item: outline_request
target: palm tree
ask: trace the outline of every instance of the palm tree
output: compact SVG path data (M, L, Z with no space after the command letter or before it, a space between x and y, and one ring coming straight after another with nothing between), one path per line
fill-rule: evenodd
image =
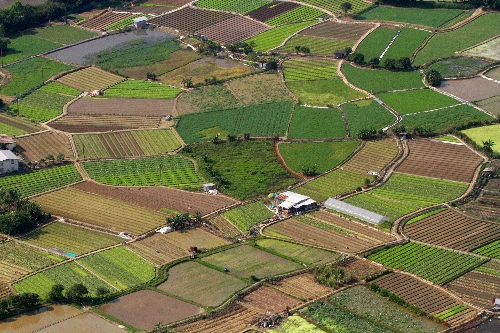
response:
M490 139L486 140L488 141L484 141L482 142L483 146L483 150L486 152L490 152L491 154L492 150L492 146L496 144Z

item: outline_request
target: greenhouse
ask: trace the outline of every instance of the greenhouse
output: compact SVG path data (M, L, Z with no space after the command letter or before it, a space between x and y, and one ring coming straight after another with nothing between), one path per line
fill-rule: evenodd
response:
M346 214L351 216L373 224L378 225L385 221L390 221L387 217L378 214L364 209L341 201L331 198L325 201L324 206L329 209L334 210L341 213Z

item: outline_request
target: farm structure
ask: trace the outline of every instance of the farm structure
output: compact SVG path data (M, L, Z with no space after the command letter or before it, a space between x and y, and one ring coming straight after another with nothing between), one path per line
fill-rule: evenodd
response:
M328 209L334 210L344 214L346 214L362 220L373 224L378 225L385 221L390 220L384 216L349 204L335 199L334 198L330 198L324 202L324 206Z
M6 149L12 151L16 146L17 145L16 140L5 134L0 134L0 145L1 145Z
M70 133L100 132L147 128L151 129L160 126L161 118L152 116L148 117L138 116L124 116L102 115L66 115L47 124L52 128Z
M121 98L93 99L95 98L81 98L70 104L67 109L68 114L73 115L105 115L128 116L165 116L173 113L174 100L160 99L143 99Z
M8 150L0 150L0 174L15 172L19 170L19 157L16 156L12 151Z
M276 196L274 199L278 208L278 211L290 215L303 213L317 208L317 203L312 199L306 196L289 191L285 191Z
M73 153L68 136L59 132L47 131L45 132L23 136L17 138L18 144L17 150L26 158L31 161L38 161L41 159L46 159L47 155L52 155L55 157L62 152L64 159L69 159L73 158Z

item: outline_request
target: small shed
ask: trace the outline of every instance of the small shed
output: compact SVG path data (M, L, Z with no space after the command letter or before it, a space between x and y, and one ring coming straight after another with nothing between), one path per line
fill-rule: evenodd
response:
M12 138L5 134L0 134L0 144L7 149L11 151L16 147L16 141Z
M500 310L500 298L495 298L494 301L494 310Z
M481 171L482 176L489 177L487 178L492 178L494 173L494 167L488 167Z
M347 57L347 52L343 50L336 50L334 53L335 60L336 59L343 59Z
M137 29L142 29L146 28L147 20L148 19L144 16L142 16L133 19L133 24L136 30Z
M267 69L267 62L262 60L260 61L258 61L258 65L259 69Z
M359 219L379 226L382 222L389 221L387 217L364 209L332 198L330 198L325 201L324 205L326 208L334 210L344 214L346 214Z
M205 192L207 192L215 190L215 184L211 183L207 183L203 185L203 188Z
M18 171L19 167L19 158L13 153L9 150L0 150L0 174L8 173Z

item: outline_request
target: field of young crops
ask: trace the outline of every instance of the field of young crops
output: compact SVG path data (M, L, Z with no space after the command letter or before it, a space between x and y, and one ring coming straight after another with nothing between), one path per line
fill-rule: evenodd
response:
M292 108L292 102L281 102L279 103L273 103L249 106L231 109L213 111L193 114L188 114L181 116L176 128L178 133L186 143L198 142L211 140L216 136L225 139L229 133L241 137L244 133L248 133L253 137L269 137L277 133L281 137L285 136L287 126Z
M106 26L104 30L108 31L113 30L117 30L125 28L126 26L130 26L133 24L133 20L136 18L141 17L151 18L151 15L145 14L136 14L127 17L113 24Z
M423 89L419 90L413 90L398 92L383 93L377 94L377 97L381 99L385 103L391 107L400 114L409 114L432 110L461 104L458 100L439 93L430 89Z
M152 98L173 99L183 90L169 86L146 81L133 80L127 80L109 88L105 90L104 96L107 97L139 98Z
M311 54L320 55L329 55L333 54L337 50L343 50L348 47L352 47L354 43L350 41L337 39L309 36L298 34L288 40L285 45L279 48L278 51L292 53L296 53L295 46L304 46L309 48Z
M45 122L60 115L63 110L63 106L72 100L75 97L44 91L39 89L24 98L18 103L11 105L9 109L12 114L17 114L19 109L19 115L27 118L35 122Z
M56 248L61 250L79 255L102 248L120 243L122 239L111 235L98 232L59 222L55 222L45 227L39 229L25 237L22 238L22 240L43 248Z
M365 96L364 94L351 88L340 79L331 79L329 80L320 80L308 81L306 85L304 82L298 81L286 82L287 86L298 99L300 104L304 104L316 106L327 106L331 105L335 106L343 102L357 99Z
M464 193L468 186L467 183L455 182L424 177L398 173L394 173L388 181L383 185L370 191L349 198L344 201L352 204L388 217L391 222L404 215L421 208L455 199Z
M189 189L200 188L202 181L196 173L193 163L189 160L185 158L177 156L160 157L133 159L113 160L90 162L85 162L84 167L90 177L101 183L112 185L125 186L140 186L163 185L172 187Z
M313 108L301 106L295 106L289 130L288 137L292 139L338 138L345 137L346 133L345 125L342 116L338 110L334 108Z
M38 133L27 136L20 137L16 139L17 143L16 150L21 153L23 157L29 161L39 161L43 159L47 160L47 156L51 155L57 157L60 153L66 159L71 159L74 157L70 141L67 135L64 133L52 131L47 131Z
M383 140L367 141L362 149L340 168L342 169L360 174L361 175L367 175L369 171L381 172L391 161L395 159L398 154L398 145L394 140L390 139Z
M336 252L332 252L321 249L311 247L289 242L273 239L262 239L256 242L256 246L259 248L263 248L274 253L290 258L294 259L309 265L310 264L330 258L332 260L340 255Z
M6 70L12 74L12 80L4 86L0 87L0 94L11 96L16 96L27 92L35 88L40 85L46 80L55 74L75 68L75 67L65 64L40 57L37 57L6 67ZM42 67L43 69L43 80L42 77Z
M45 40L49 40L56 43L66 44L72 44L82 40L88 39L97 36L98 34L94 32L78 28L68 24L64 25L52 25L49 27L34 29L34 36L41 39Z
M444 284L453 280L482 263L488 260L478 257L433 247L417 243L410 242L404 245L398 246L372 254L368 258L387 266L407 271L437 284Z
M104 132L113 131L118 131L130 129L150 129L157 128L161 121L161 117L147 116L149 117L139 116L132 116L99 115L74 115L68 114L53 121L48 124L49 126L58 130L70 133Z
M42 91L44 92L62 95L72 96L73 97L77 97L81 93L79 90L69 87L57 82L54 81L47 84L38 89L38 91Z
M500 241L498 240L497 240L479 248L473 251L475 253L495 258L500 258Z
M88 67L83 69L70 73L59 78L57 81L58 82L78 90L83 91L89 92L95 90L102 90L119 83L126 79L120 76L103 70L97 67Z
M388 21L401 22L427 26L432 27L439 27L443 25L456 17L461 16L464 11L457 9L430 9L408 8L384 6L377 6L362 14L356 17L357 20L361 20L374 21L378 20L383 21Z
M461 131L470 138L477 144L481 146L483 142L490 140L494 142L492 150L500 153L500 141L497 134L500 132L500 125L496 124L497 125L493 125L473 128Z
M272 2L272 0L200 0L196 2L196 6L200 8L207 8L228 11L236 12L244 14L259 8Z
M276 26L288 23L294 22L311 20L321 16L326 13L322 11L312 7L306 6L300 6L275 17L267 21L265 23L274 26Z
M288 167L295 172L299 173L303 172L302 168L315 166L317 174L320 174L334 168L342 162L354 152L359 146L361 142L356 140L349 141L317 142L302 142L282 143L278 144L279 152Z
M151 263L140 257L130 250L123 246L119 246L111 249L88 256L78 260L78 263L87 268L112 285L121 290L149 281L155 277L155 267Z
M357 67L350 64L343 64L341 68L342 72L350 83L362 89L375 93L382 91L399 90L416 88L420 88L424 87L422 74L418 71L406 72L395 72L381 69L379 70L375 70Z
M265 206L264 202L260 201L240 206L223 213L222 216L224 217L233 224L240 230L246 233L254 225L265 220L272 218L275 214Z
M15 136L30 133L36 132L41 130L41 128L24 118L20 117L12 117L4 114L0 114L0 131L2 134L6 134L12 137Z
M341 7L343 0L298 0L304 3L313 5L330 11L331 12L342 12ZM354 13L362 10L366 8L371 5L369 3L362 0L354 0L350 2L353 8L348 13Z
M414 62L417 65L421 65L429 62L435 59L448 57L454 55L454 52L467 48L483 41L498 34L498 29L496 29L495 24L500 19L500 14L496 13L489 13L481 16L473 21L458 29L450 32L440 33L432 37L427 44L417 55Z
M344 104L341 107L347 120L347 121L351 138L359 135L361 129L371 129L380 130L395 121L396 117L376 101L374 100L361 100L363 101L352 102Z
M322 79L326 79L337 78L338 76L336 69L337 65L337 61L325 60L297 60L293 59L284 62L282 66L286 82L295 81L313 80Z
M21 36L10 39L10 44L8 44L7 49L3 51L3 56L2 61L3 65L7 65L14 62L36 55L43 53L48 51L62 46L62 44L56 43L51 41L38 38L32 35L21 35Z
M33 171L26 173L14 174L0 177L0 187L7 189L15 189L21 197L26 197L52 189L68 185L80 181L82 178L76 169L73 165L64 165L66 166L54 167L38 171Z
M422 44L427 37L431 35L431 31L427 31L409 28L401 28L400 33L393 43L384 55L382 60L390 58L395 59L399 59L403 57L411 58L414 53L418 47Z
M254 51L267 51L275 48L279 46L290 36L298 31L315 23L315 21L307 21L305 22L295 23L283 25L264 32L245 41L249 43L253 41L255 44Z
M362 41L358 46L355 51L358 53L363 54L366 61L374 57L379 58L396 34L398 30L383 27L379 27L373 31L366 37Z

